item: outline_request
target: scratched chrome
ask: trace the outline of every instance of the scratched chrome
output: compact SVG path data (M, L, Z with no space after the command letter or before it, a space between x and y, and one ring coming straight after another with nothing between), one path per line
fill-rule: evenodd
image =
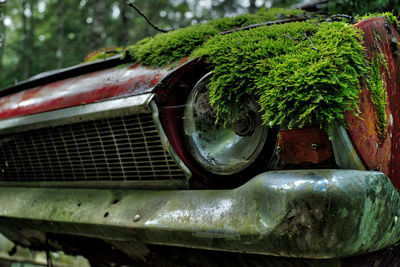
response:
M153 69L136 64L124 67L117 67L103 70L59 81L44 85L0 98L0 119L8 119L14 117L27 115L91 103L105 100L106 99L123 97L148 93L157 85L159 81L169 73L167 69Z
M345 170L302 170L300 171L278 171L262 173L237 189L227 190L112 190L29 188L0 187L0 225L16 232L23 230L24 238L35 238L38 232L50 232L78 236L89 236L111 241L115 240L149 244L155 244L294 257L321 258L337 258L365 253L385 248L396 243L400 237L399 207L400 197L387 176L380 172ZM112 204L117 196L119 201L117 206Z

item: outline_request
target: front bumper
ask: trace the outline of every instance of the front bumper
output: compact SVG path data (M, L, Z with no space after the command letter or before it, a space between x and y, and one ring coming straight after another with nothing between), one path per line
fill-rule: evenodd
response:
M29 247L32 240L29 234L36 233L54 233L92 237L108 240L124 241L250 253L309 258L335 258L364 253L384 248L392 245L400 239L400 225L398 221L400 210L400 197L385 174L378 172L346 170L302 170L298 171L278 171L262 173L237 189L229 190L181 190L177 191L94 189L72 189L5 187L0 187L0 221L1 231L14 241Z

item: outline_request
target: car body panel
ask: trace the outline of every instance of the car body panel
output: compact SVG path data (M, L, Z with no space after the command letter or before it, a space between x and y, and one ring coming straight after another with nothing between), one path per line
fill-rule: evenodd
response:
M398 43L400 39L400 35L395 26L387 23L385 19L381 18L373 18L361 22L356 26L363 31L366 50L368 57L372 58L376 56L384 56L387 61L387 71L384 66L380 68L381 76L385 84L386 98L386 132L384 136L380 136L376 128L377 120L377 112L375 107L371 100L371 93L369 89L364 86L361 94L359 107L360 113L356 116L352 114L347 114L347 120L349 124L348 130L351 138L361 158L364 162L368 169L379 170L388 175L396 188L400 190L400 112L400 60L398 52Z
M6 119L70 107L97 102L112 98L118 98L147 93L151 92L161 79L168 74L168 69L154 69L137 64L131 64L127 66L110 68L50 83L0 98L0 120Z

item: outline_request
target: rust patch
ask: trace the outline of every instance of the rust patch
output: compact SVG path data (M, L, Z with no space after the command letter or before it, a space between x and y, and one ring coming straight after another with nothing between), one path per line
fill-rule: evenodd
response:
M387 75L383 76L386 87L387 98L386 113L386 135L382 138L377 131L376 126L377 120L375 108L371 100L371 94L368 88L364 84L360 98L359 108L361 112L359 118L349 113L345 115L350 127L348 130L353 143L359 155L370 170L379 170L388 175L395 187L400 189L400 154L400 79L399 75L400 67L400 62L396 51L393 50L393 40L400 40L400 36L394 25L390 27L387 23L384 18L368 19L355 26L359 28L364 32L364 46L366 47L367 55L371 60L378 53L383 53L387 61Z
M305 128L303 129L281 130L278 142L278 152L283 163L288 164L317 163L321 163L329 159L332 155L332 150L326 132L318 128Z

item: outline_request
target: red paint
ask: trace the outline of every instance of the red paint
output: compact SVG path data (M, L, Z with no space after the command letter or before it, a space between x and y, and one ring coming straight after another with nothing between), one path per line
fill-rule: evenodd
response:
M169 72L165 69L153 69L136 64L135 65L122 68L118 67L103 70L59 81L34 88L4 97L0 98L0 119L4 119L65 108L104 100L112 98L128 96L150 92Z
M288 164L321 163L327 161L332 155L332 151L329 140L326 133L319 128L303 128L305 129L280 130L278 144L281 150L279 153L280 158L283 163Z
M369 169L377 169L382 171L387 174L396 188L400 190L400 118L399 114L400 106L400 80L399 76L400 66L399 55L395 55L391 47L391 37L385 26L385 21L382 17L377 19L371 19L360 22L356 27L360 28L364 33L364 39L368 57L372 58L375 53L383 53L386 57L388 64L389 73L386 73L385 69L381 69L381 73L385 73L384 80L386 82L387 100L386 112L387 118L386 136L380 138L376 129L376 121L375 108L370 97L370 91L364 86L361 93L359 107L361 111L359 118L349 113L346 118L350 126L348 130L351 138L361 158ZM392 24L391 30L394 37L400 42L400 35Z

